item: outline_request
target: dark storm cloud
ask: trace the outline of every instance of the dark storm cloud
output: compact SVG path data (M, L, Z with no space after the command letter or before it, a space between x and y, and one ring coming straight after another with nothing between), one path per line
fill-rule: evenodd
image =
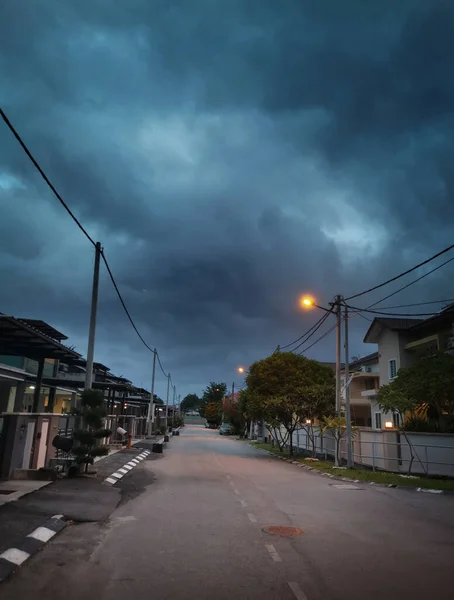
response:
M315 314L301 315L295 306L298 294L309 289L326 304L339 290L347 295L384 279L451 241L454 212L452 170L454 85L451 78L454 35L454 9L450 2L426 0L372 3L351 0L343 2L264 1L188 2L66 2L6 0L0 21L0 67L5 84L1 102L52 180L95 238L101 239L131 311L146 338L161 349L167 367L187 390L211 379L226 379L237 362L246 364L294 338L315 321ZM8 283L1 310L44 318L70 335L83 353L93 252L45 188L10 135L2 128L0 150L0 198L2 204L0 274ZM126 320L104 273L102 278L97 358L141 382L149 376L149 360ZM417 290L420 299L448 296L449 278L442 274ZM352 319L354 351L358 351L366 322ZM317 358L333 358L330 339L311 350Z

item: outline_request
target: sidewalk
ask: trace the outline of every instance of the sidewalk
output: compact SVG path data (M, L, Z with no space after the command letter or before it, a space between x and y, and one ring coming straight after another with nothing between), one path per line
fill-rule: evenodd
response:
M105 478L146 449L150 449L155 440L141 440L134 448L117 451L96 462L93 467L96 471L96 475L86 477L66 478L54 482L32 481L12 481L2 482L0 486L9 491L13 489L17 499L0 504L0 555L6 550L18 546L22 540L45 521L55 515L63 515L67 520L77 522L100 522L105 521L121 501L122 491L120 487L102 484ZM150 454L147 460L158 459L161 455ZM0 499L12 496L0 494Z

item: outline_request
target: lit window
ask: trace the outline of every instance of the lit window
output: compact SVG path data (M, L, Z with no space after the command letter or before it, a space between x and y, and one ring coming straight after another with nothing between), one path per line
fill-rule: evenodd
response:
M390 380L395 378L397 375L397 363L396 359L392 359L388 361L389 367L389 378Z

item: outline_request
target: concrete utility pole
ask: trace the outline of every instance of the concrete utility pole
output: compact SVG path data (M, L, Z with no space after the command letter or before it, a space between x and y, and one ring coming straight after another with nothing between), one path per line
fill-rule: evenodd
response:
M93 372L94 350L98 299L99 279L99 274L101 251L101 243L97 241L95 248L95 256L92 291L91 307L89 333L85 378L84 389L91 389L93 380Z
M344 311L344 339L345 361L345 395L346 417L347 465L348 468L353 468L354 464L352 448L352 438L351 417L350 394L349 360L349 351L348 328L348 309L345 304Z
M167 432L168 420L168 410L169 400L170 380L170 372L167 376L167 388L166 401L166 405L165 416L166 420L165 422L166 430Z
M336 369L335 408L336 417L341 417L341 303L342 297L338 294L335 299L336 315ZM339 467L339 460L337 450L335 453L335 465Z
M172 408L173 406L172 415L172 426L174 426L175 420L175 411L176 393L176 387L177 386L173 385L173 395Z
M147 434L150 438L152 431L152 427L155 420L154 407L154 395L155 379L156 363L157 351L154 347L153 356L152 378L151 389L151 396L149 405L148 409L147 422Z

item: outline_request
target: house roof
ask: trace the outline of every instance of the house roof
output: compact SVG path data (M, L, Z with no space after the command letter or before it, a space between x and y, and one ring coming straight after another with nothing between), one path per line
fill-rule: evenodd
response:
M370 354L352 361L348 364L350 369L358 367L369 363L378 361L379 357L379 352L375 352Z
M62 344L47 333L51 330L58 334L52 327L41 321L38 321L38 328L31 325L27 320L17 319L11 316L2 315L0 318L0 354L16 356L23 356L32 359L38 360L47 358L50 359L58 359L66 363L70 364L79 360L80 354Z
M375 317L363 339L364 343L378 343L378 339L384 328L385 329L389 329L393 331L399 331L408 330L414 326L421 324L424 320L420 319L404 318L380 317Z

